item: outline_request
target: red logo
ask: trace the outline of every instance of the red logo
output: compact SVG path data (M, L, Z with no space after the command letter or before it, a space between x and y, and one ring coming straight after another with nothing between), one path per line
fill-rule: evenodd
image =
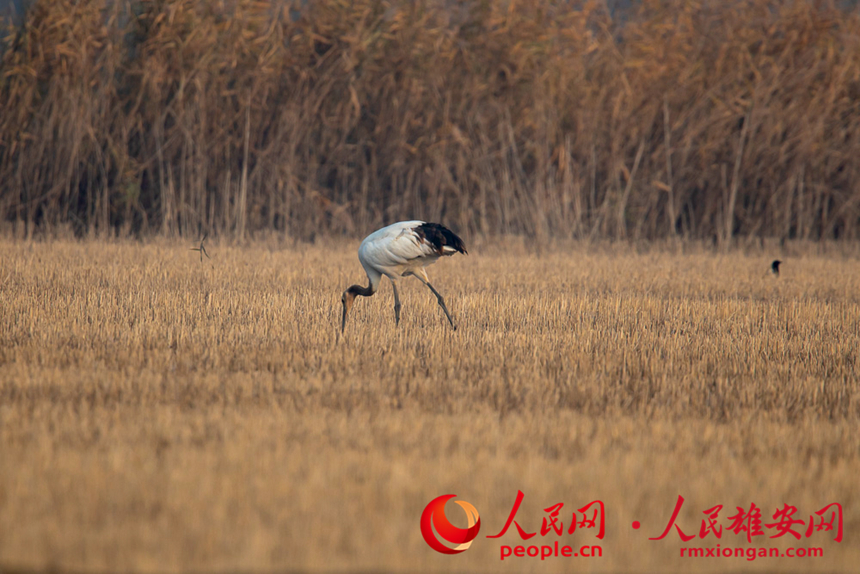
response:
M457 495L451 494L440 496L430 502L425 508L421 517L420 524L422 535L429 546L438 552L445 554L458 554L469 548L472 542L477 536L481 526L479 513L475 507L466 501L455 501L455 503L463 508L466 513L468 528L459 528L452 525L447 518L445 512L445 503ZM444 545L437 539L437 535L448 543L458 545L453 548Z

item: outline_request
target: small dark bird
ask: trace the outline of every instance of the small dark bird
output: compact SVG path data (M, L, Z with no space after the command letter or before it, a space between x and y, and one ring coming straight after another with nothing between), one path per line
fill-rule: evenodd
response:
M431 284L424 268L428 265L436 262L439 258L457 253L467 254L466 248L462 240L450 230L439 224L414 220L396 223L375 231L363 240L358 251L359 260L367 275L369 282L368 288L357 285L350 286L342 295L343 312L342 317L342 332L344 331L348 312L357 296L371 297L377 290L384 275L390 279L393 288L395 303L395 324L399 325L401 304L398 289L398 280L403 277L414 276L430 289L455 331L456 326L442 296Z
M208 236L207 232L200 241L199 247L194 248L190 248L190 250L200 252L200 257L201 263L203 259L204 254L208 260L210 257L205 248L204 243Z
M778 277L780 272L779 267L782 262L779 260L775 260L771 263L770 272L773 274Z

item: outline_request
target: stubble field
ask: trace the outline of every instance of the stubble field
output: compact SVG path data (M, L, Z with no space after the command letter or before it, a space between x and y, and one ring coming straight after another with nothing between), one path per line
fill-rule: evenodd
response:
M309 246L262 241L241 247L208 245L212 259L200 261L185 242L0 242L0 569L151 572L206 571L599 571L852 570L860 563L858 485L860 473L860 265L855 250L788 249L775 253L786 260L780 279L765 274L772 253L738 251L721 256L690 247L647 250L571 245L532 250L515 240L469 244L469 257L454 256L428 269L432 282L444 294L460 328L452 332L430 292L413 278L404 282L401 326L395 330L390 285L369 299L358 298L343 338L339 335L340 293L350 284L366 281L351 243ZM755 540L754 547L822 547L823 559L680 559L681 546L747 546L744 536L730 533L682 544L676 532L658 541L680 493L686 500L677 524L696 535L705 510L722 503L721 524L740 506L758 505L767 524L775 508L791 503L800 519L834 501L844 507L844 542L835 544L830 533L816 532L808 539ZM572 510L599 498L606 506L605 540L582 528L562 541L603 546L603 558L499 559L500 545L521 543L513 527L501 540L484 538L501 530L519 489L526 495L516 519L529 532L540 530L543 509L562 501L565 528ZM475 505L481 513L482 532L469 551L454 557L434 553L421 538L418 519L429 500L449 492Z

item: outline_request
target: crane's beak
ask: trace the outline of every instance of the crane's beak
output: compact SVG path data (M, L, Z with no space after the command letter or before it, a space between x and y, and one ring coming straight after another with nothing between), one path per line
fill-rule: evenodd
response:
M351 307L354 300L354 295L348 292L345 292L342 298L343 311L342 316L342 334L345 330L345 327L348 313Z

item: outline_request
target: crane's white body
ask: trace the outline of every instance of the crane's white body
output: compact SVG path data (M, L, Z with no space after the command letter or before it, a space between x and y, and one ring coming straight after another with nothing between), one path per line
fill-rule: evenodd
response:
M433 246L424 240L415 232L415 228L426 222L414 220L395 223L380 229L367 236L362 242L358 251L359 260L369 278L372 291L377 290L383 275L394 281L406 276L415 275L428 280L423 268L437 261L440 255ZM443 250L446 254L456 252L451 246L443 246Z

